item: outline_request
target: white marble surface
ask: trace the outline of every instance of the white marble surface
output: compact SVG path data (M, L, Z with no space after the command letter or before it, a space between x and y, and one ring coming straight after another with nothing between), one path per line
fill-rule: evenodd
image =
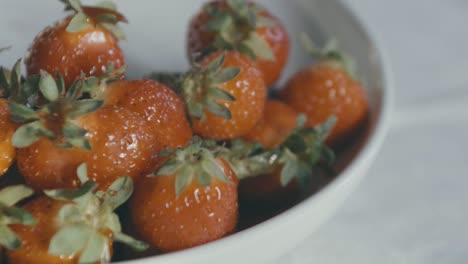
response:
M468 155L468 28L468 1L464 0L400 0L386 1L364 0L346 0L352 8L377 34L386 48L395 72L396 106L393 127L378 158L366 179L335 216L315 234L276 263L309 264L307 263L332 264L356 263L363 264L468 264Z

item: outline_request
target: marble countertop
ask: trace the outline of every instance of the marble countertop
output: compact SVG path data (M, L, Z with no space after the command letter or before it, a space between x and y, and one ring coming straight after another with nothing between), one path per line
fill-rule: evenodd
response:
M276 262L304 264L308 263L331 264L356 263L363 264L457 264L468 263L468 172L468 41L468 0L420 0L412 1L400 0L386 1L364 0L346 0L350 6L377 35L385 46L394 70L396 97L395 111L392 128L380 154L365 180L334 217L316 233L287 255Z

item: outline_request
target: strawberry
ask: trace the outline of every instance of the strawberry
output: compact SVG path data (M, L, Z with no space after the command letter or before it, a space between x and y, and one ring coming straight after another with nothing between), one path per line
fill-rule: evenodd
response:
M331 116L337 117L337 122L327 141L332 144L336 145L342 142L360 126L366 119L368 112L368 98L365 90L362 84L353 78L347 58L334 50L330 49L318 52L311 49L310 52L315 55L320 57L319 63L298 72L291 78L282 92L281 97L291 106L299 112L305 113L308 119L307 126L313 127L327 120Z
M16 124L11 121L8 106L8 101L0 98L0 128L1 126L0 135L0 176L4 174L9 168L12 164L16 155L16 151L14 147L11 143L11 139L14 132L16 128Z
M188 35L188 48L189 54L200 52L205 53L215 50L224 50L226 49L239 51L256 61L258 67L263 74L267 86L271 86L279 79L288 59L290 46L288 33L282 24L280 20L264 8L252 2L244 0L216 0L210 2L192 19Z
M34 91L26 86L24 88L24 80L21 75L20 62L19 59L10 71L0 66L0 143L0 176L6 172L12 164L16 155L16 150L12 143L12 137L18 125L11 119L11 115L9 107L10 102L14 102L25 106L31 98Z
M156 172L156 176L144 178L137 183L130 205L131 215L135 227L140 235L153 246L163 251L175 251L200 245L221 238L231 232L236 227L238 210L237 191L238 182L235 174L227 162L217 157L209 150L203 147L198 143L193 143L189 147L177 150L172 159L170 159Z
M13 224L19 226L31 226L35 225L35 218L27 212L19 208L14 206L18 202L32 195L34 191L23 185L16 185L3 188L0 192L0 205L1 211L0 216L2 220L0 224L0 245L8 249L16 249L22 247L22 241L10 227Z
M294 130L297 124L296 120L298 116L297 112L289 106L282 102L277 100L268 100L266 106L264 116L251 131L248 135L244 137L247 141L258 142L268 150L274 149L285 142L285 141ZM270 173L255 177L247 178L240 182L239 190L239 194L243 199L250 200L259 200L271 202L279 200L290 195L297 192L298 188L297 182L293 181L286 186L288 187L283 187L281 183L281 175L282 165Z
M130 177L118 178L105 192L96 192L97 184L89 181L84 182L80 190L50 190L45 192L47 196L40 196L26 204L23 209L33 215L37 222L36 226L26 226L12 225L11 227L24 242L21 248L8 250L7 255L10 263L38 264L61 263L109 263L113 253L112 246L115 241L126 243L137 250L145 250L148 245L121 233L121 228L118 216L113 211L129 198L133 189L133 184ZM80 179L86 181L86 165L79 168Z
M202 60L200 64L194 63L192 70L183 77L181 93L187 105L187 109L192 123L194 132L204 137L220 140L230 139L245 135L251 130L262 116L266 97L266 87L261 73L252 61L238 52L230 51L213 53Z
M27 123L19 128L13 136L13 144L19 148L17 158L20 172L30 185L39 190L55 188L76 188L80 184L74 172L79 164L86 162L90 169L90 178L99 184L101 188L105 188L121 175L128 175L135 179L143 174L152 158L155 139L150 126L141 116L125 108L115 105L108 105L100 108L103 102L95 99L82 99L83 82L79 81L74 83L69 89L64 89L64 84L60 76L56 82L48 73L43 71L39 83L39 88L44 98L48 103L40 107L35 111L13 104L13 114L16 120Z
M153 152L155 154L164 150L173 149L186 146L192 138L192 130L185 112L185 105L181 98L169 88L158 82L151 80L135 80L131 81L119 81L106 85L95 93L95 98L104 100L105 104L117 105L129 110L138 114L148 122L148 126L152 127L152 134L155 138ZM152 164L152 172L162 163L161 159L157 159L156 165Z
M40 70L44 70L54 75L59 72L64 77L67 88L70 85L83 74L86 76L99 76L107 70L109 63L118 68L122 67L125 63L123 53L118 44L118 40L124 38L123 32L116 24L119 22L126 22L125 18L115 10L115 7L109 5L98 7L81 6L80 0L63 0L66 4L66 10L70 10L75 13L69 16L44 30L36 37L32 44L25 61L28 75L40 74Z
M298 114L296 111L286 104L277 100L267 100L263 117L249 133L243 138L248 141L261 143L266 149L272 149L283 143L297 125L296 121Z
M297 193L297 184L302 187L306 187L308 181L315 176L315 172L321 163L327 164L331 164L334 158L334 154L324 143L326 137L334 125L335 119L331 118L325 123L314 128L310 128L304 127L306 120L305 115L298 115L296 128L290 130L289 135L286 136L281 143L270 149L264 149L256 143L250 143L240 139L229 142L230 147L228 151L222 151L220 155L231 164L238 178L241 179L240 194L244 200L259 201L276 201L291 194Z

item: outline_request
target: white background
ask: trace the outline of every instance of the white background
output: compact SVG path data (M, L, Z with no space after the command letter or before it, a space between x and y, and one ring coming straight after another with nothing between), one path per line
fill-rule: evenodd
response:
M375 164L362 184L333 218L316 233L276 263L323 264L461 264L468 263L468 58L468 1L464 0L346 0L359 17L376 33L385 47L393 65L396 87L396 103L393 127Z

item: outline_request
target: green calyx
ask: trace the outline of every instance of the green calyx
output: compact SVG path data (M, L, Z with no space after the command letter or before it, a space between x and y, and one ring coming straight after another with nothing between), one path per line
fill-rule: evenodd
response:
M327 65L344 69L352 78L356 79L356 69L355 64L352 58L347 55L339 50L336 40L332 40L327 43L323 48L318 48L307 34L302 33L300 37L303 46L306 51L312 56L319 59L322 65Z
M83 93L84 81L80 80L75 82L66 90L63 77L60 75L55 79L45 71L41 71L40 76L33 77L37 82L35 87L39 92L38 98L32 107L30 107L14 102L9 102L9 107L12 121L24 124L17 129L12 138L12 144L19 148L27 147L44 137L53 141L57 146L65 148L77 147L87 150L91 150L91 145L85 136L88 132L76 124L74 120L79 117L95 111L103 105L102 101L91 99L82 99Z
M333 151L325 145L325 141L326 137L333 127L337 119L333 117L323 124L314 128L310 128L304 127L306 120L304 114L298 117L298 126L281 145L271 150L263 150L258 143L249 143L239 139L231 142L229 151L223 153L222 157L232 164L232 167L240 179L258 176L274 172L278 168L282 167L281 174L281 184L286 187L293 179L297 179L301 184L306 182L309 179L318 163L323 162L332 163L334 159Z
M216 33L215 41L209 50L236 50L240 52L254 60L258 58L265 60L274 61L275 56L270 45L259 35L255 32L258 28L271 27L275 27L275 22L261 13L265 10L255 4L249 3L245 0L226 0L226 6L209 4L204 7L204 11L211 16L211 20L205 26L205 30Z
M118 179L105 191L96 191L97 184L87 180L86 169L86 165L82 163L77 172L83 184L79 190L54 190L44 191L49 198L68 202L59 210L57 222L60 228L58 232L51 239L48 250L50 254L60 256L70 256L79 254L80 256L78 263L93 263L97 262L106 263L110 262L111 257L109 248L111 239L124 243L139 251L144 251L149 247L146 243L136 240L122 233L120 222L118 215L113 211L118 207L127 201L133 191L133 183L131 177L123 177Z
M82 92L89 95L92 98L100 98L101 93L106 90L107 86L111 83L119 80L123 75L124 77L127 67L125 65L120 68L116 69L114 64L112 62L108 64L105 72L101 76L97 77L95 76L91 76L87 77L83 75L81 79L82 79Z
M118 39L125 39L125 33L118 25L117 27L118 22L127 22L126 18L122 14L118 13L116 6L112 1L104 1L92 7L90 6L83 6L80 0L59 0L65 4L65 10L75 12L75 14L69 23L66 30L71 33L79 32L94 26L97 25L107 30L111 33Z
M0 68L0 98L6 98L10 101L15 103L20 104L26 107L31 107L36 101L38 92L36 83L38 79L34 77L31 77L27 79L22 76L21 69L21 59L19 59L14 65L11 70L1 67Z
M17 224L29 226L35 225L35 221L32 215L20 208L13 206L18 202L33 195L33 190L23 185L17 185L4 188L0 192L0 245L6 248L11 249L16 249L21 247L21 239L7 226L13 224Z
M225 53L223 53L215 58L211 63L204 67L196 63L193 64L192 70L185 75L182 82L181 92L186 104L188 112L191 117L199 119L203 121L206 119L206 111L207 111L217 116L230 120L232 117L230 110L226 106L222 104L222 101L231 102L237 100L234 96L219 86L235 78L240 72L240 68L234 67L223 67L225 59Z
M177 149L178 150L162 153L166 155L171 155L171 158L159 169L152 176L162 177L167 176L175 176L175 189L176 197L179 197L188 186L195 180L201 185L206 187L211 185L214 179L229 183L230 181L227 177L222 166L217 161L218 152L208 148L208 146L202 141L196 138L188 147Z

